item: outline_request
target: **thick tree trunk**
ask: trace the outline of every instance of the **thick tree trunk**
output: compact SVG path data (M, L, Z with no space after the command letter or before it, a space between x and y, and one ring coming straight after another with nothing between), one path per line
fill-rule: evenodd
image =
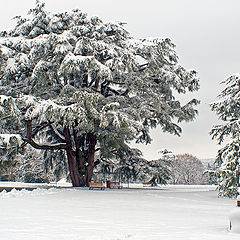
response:
M66 147L69 168L71 180L74 187L79 187L88 186L88 184L91 180L93 175L94 165L95 145L96 147L97 140L95 135L90 133L90 134L81 138L77 137L77 135L74 129L73 130L73 134L75 145L75 152L73 151L72 146L71 137L69 128L65 128L64 131L65 140L67 144L67 149ZM86 144L88 146L87 155L85 151L85 156L82 149L87 146L84 145ZM86 164L87 162L87 166L86 168Z
M88 186L88 184L91 180L93 175L94 165L95 164L94 160L95 148L97 141L97 139L95 135L91 133L78 137L76 132L73 127L73 139L72 139L70 129L67 127L64 128L63 133L64 137L58 135L58 130L54 129L54 126L51 126L53 130L58 136L58 138L61 138L62 142L58 144L38 144L32 139L33 135L32 126L32 120L28 120L26 126L27 126L26 131L26 138L24 138L25 142L30 144L32 146L37 149L65 149L67 154L70 176L74 187L79 187ZM42 126L45 128L51 125L47 123ZM72 143L72 140L75 142L75 147ZM73 146L75 148L75 152L73 149Z
M91 181L93 174L94 166L94 162L95 148L97 141L96 136L92 134L89 134L89 150L88 161L87 159L88 163L87 169L86 182L87 186L89 185L87 184Z
M68 161L70 176L72 181L73 187L78 187L85 186L85 178L83 174L80 175L79 171L78 164L76 157L73 153L71 139L70 132L68 128L65 128L64 130L64 134L66 142L68 147L66 148Z
M77 164L77 170L79 174L81 179L80 182L81 182L80 186L86 186L86 168L84 164L84 160L82 152L80 150L81 145L81 141L77 135L77 134L74 128L73 129L73 135L75 143L75 156Z
M72 181L73 187L76 187L85 186L85 180L84 176L80 175L80 174L78 170L77 163L76 159L71 152L72 151L67 151L68 164L69 166L70 176Z

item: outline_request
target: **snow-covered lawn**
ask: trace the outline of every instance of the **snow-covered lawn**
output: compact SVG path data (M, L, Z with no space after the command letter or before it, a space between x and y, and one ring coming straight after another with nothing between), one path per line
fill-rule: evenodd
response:
M77 189L65 188L67 189L39 189L31 191L24 190L20 191L14 190L8 193L4 192L0 193L0 240L30 240L34 239L45 240L101 240L119 240L130 239L139 240L143 239L150 240L176 240L174 239L209 240L240 240L240 234L235 234L228 231L230 211L234 209L235 205L235 200L218 198L213 186L166 186L161 190L131 189L107 190L103 191L99 190Z

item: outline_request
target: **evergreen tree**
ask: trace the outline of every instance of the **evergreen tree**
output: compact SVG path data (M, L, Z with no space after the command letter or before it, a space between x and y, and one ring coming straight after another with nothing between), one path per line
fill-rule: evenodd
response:
M167 184L170 179L171 175L172 160L174 159L174 156L171 151L170 151L166 149L162 150L158 153L161 153L161 157L159 159L150 161L147 163L149 171L148 176L148 182L152 184L152 186L156 186L158 184Z
M170 178L171 170L170 172L171 161L172 157L168 154L164 154L160 159L156 160L148 161L142 157L142 152L137 149L131 148L126 145L120 148L118 152L116 152L114 159L102 159L101 163L96 167L94 174L96 178L102 181L109 180L116 180L122 182L144 182L148 181L153 185L162 184L166 184Z
M0 48L2 52L1 60L0 93L1 134L13 134L25 144L29 144L34 148L46 150L65 150L71 179L74 186L87 186L93 175L93 170L97 163L94 157L96 151L101 151L101 156L108 158L113 157L118 149L133 140L144 143L150 143L151 139L149 133L150 129L160 125L163 131L173 134L180 135L182 131L178 123L182 121L190 121L194 119L197 113L195 106L199 103L195 98L183 105L173 96L176 92L184 94L188 91L196 91L199 87L199 81L195 71L186 71L178 62L173 43L168 39L146 39L136 40L127 32L121 24L105 23L97 17L88 18L86 14L77 9L70 12L51 14L46 11L43 3L37 2L35 8L30 10L29 18L17 17L17 23L14 29L0 34ZM45 133L51 134L50 139Z
M25 151L24 154L18 154L15 158L17 161L17 163L14 169L13 168L13 173L15 181L29 182L38 183L49 182L55 180L53 175L51 171L46 172L44 168L43 154L41 150L37 150L29 146L27 146Z
M9 180L15 180L14 173L13 173L18 163L17 156L18 154L22 152L19 148L20 142L21 144L21 139L17 136L13 134L12 135L6 134L1 134L0 141L0 174L3 175L7 175Z
M213 127L210 134L211 134L213 139L217 139L219 144L222 144L225 139L231 140L223 147L219 151L215 163L217 168L215 171L219 183L218 188L220 196L224 196L233 197L238 195L239 181L239 173L240 141L240 126L239 122L240 118L240 75L236 74L231 76L223 82L226 86L224 90L218 95L219 100L211 104L211 109L217 114L219 118L223 123Z

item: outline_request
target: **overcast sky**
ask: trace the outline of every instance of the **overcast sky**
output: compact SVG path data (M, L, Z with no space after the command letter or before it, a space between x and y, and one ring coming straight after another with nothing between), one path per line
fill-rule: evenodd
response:
M181 125L183 129L183 133L181 137L174 136L162 133L160 127L152 131L153 141L151 145L141 145L137 146L143 151L145 157L149 160L159 158L159 150L166 148L176 153L190 153L202 159L215 157L218 147L216 142L212 141L209 132L214 124L218 123L216 116L209 109L209 103L215 100L217 95L223 87L219 83L227 77L234 73L238 72L240 68L240 32L239 28L240 20L240 0L234 0L140 0L123 0L119 1L109 0L45 0L47 10L54 12L65 11L78 8L92 16L98 16L105 21L119 21L127 23L127 29L135 38L156 37L169 37L176 45L176 50L180 59L180 63L187 69L195 69L199 74L201 88L198 94L194 94L186 96L186 100L195 97L201 100L198 117L194 122ZM0 17L0 30L4 30L15 23L11 19L17 15L25 15L29 9L34 6L35 0L9 0L5 1L1 0Z

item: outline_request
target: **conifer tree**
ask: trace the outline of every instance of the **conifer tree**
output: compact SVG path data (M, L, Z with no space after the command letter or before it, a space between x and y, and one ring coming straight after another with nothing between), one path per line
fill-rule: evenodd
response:
M219 185L218 184L219 195L222 196L234 197L238 195L239 181L239 174L240 168L239 164L240 150L240 123L239 125L240 117L240 74L236 74L223 81L226 87L218 96L219 100L211 104L211 109L217 114L219 118L223 123L213 127L210 134L211 134L213 139L217 139L218 143L221 144L226 140L230 140L227 144L218 151L218 154L215 162L217 169L214 171L218 179Z
M135 39L124 29L123 24L105 23L97 17L90 18L80 10L53 14L46 11L43 3L37 1L35 8L31 9L28 18L17 17L17 23L14 29L10 31L5 31L0 34L0 48L2 52L1 60L0 93L1 134L7 134L13 138L20 139L23 144L29 144L36 149L53 150L65 150L71 179L74 186L87 186L92 177L94 167L97 163L94 157L96 151L100 151L102 157L112 157L118 149L134 140L138 142L151 143L150 129L160 125L163 131L173 134L180 135L182 131L178 123L184 121L192 121L198 112L195 108L199 101L194 99L183 105L176 99L177 93L182 94L198 90L199 82L195 71L187 71L178 62L174 44L168 39Z

